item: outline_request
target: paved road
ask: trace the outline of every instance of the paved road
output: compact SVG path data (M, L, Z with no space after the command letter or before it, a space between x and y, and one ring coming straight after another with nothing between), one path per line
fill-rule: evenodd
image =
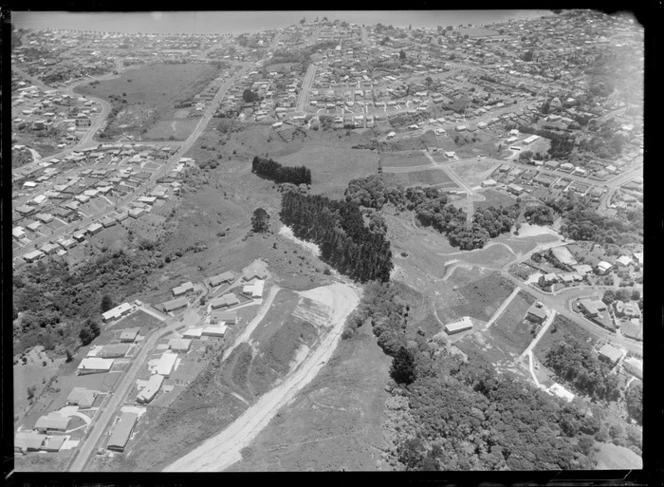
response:
M515 287L511 294L510 294L500 306L494 313L486 324L484 328L485 332L489 328L502 313L516 296L520 291L520 287Z
M559 314L567 318L580 327L602 340L609 342L633 352L642 355L643 351L642 344L627 338L608 331L602 327L586 319L581 315L572 311L569 305L569 301L577 296L565 296L548 294L538 290L518 279L507 272L503 271L501 274L548 307L554 310ZM592 290L588 290L588 294L594 294Z
M296 108L297 112L305 112L307 107L307 103L309 95L317 68L317 66L315 63L311 63L308 67L307 71L304 77L301 90L298 97Z
M97 447L112 418L117 414L118 410L123 404L148 356L159 339L165 335L174 331L177 327L188 324L193 325L201 319L194 309L190 308L185 311L183 322L178 318L170 318L166 327L153 332L142 345L140 351L133 361L128 371L124 372L120 382L112 393L107 396L105 404L100 408L101 414L93 423L92 429L82 444L69 466L68 471L78 472L83 471L91 456Z

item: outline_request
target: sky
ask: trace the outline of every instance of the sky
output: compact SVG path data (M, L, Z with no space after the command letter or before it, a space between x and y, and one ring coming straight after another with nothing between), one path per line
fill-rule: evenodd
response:
M140 32L159 33L223 33L238 34L248 32L255 32L288 26L300 21L303 17L309 21L326 17L330 20L338 19L357 24L371 24L382 23L388 25L433 28L439 25L479 24L505 21L511 18L524 18L550 14L547 10L437 10L433 11L273 11L154 12L124 13L113 12L97 13L41 12L12 12L12 22L16 27L39 29L55 28L60 29L111 31L134 33Z

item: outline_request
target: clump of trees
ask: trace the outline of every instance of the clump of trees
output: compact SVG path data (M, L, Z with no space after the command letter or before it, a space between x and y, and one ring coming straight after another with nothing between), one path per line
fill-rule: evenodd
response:
M282 194L282 208L280 215L282 222L292 228L294 234L299 238L316 243L320 246L322 259L341 273L362 282L374 280L388 281L392 267L390 244L383 233L371 229L365 226L359 207L356 203L334 200L318 195L305 195L290 191Z
M243 98L244 103L254 103L260 100L260 96L255 92L248 88L243 91L242 99Z
M590 347L573 339L557 342L547 353L545 365L553 370L559 378L572 385L578 390L596 400L617 401L620 396L617 375L610 375L610 367L593 355Z
M524 217L532 223L536 225L548 225L553 224L554 220L554 214L551 207L544 205L541 206L531 207L527 209L524 213Z
M263 233L269 230L269 223L270 217L266 210L261 207L254 209L251 221L252 225L252 230L257 233Z
M351 180L345 192L346 200L370 208L380 209L388 202L402 210L414 211L418 222L424 226L431 226L438 231L446 234L451 245L466 250L482 248L488 240L510 230L519 214L519 205L507 207L488 207L475 214L473 223L467 223L467 215L464 210L447 203L447 196L434 187L410 187L404 190L401 186L387 187L380 175L374 175Z
M626 407L628 413L638 424L642 424L643 408L643 392L641 383L635 383L628 388L625 394Z
M256 155L252 162L252 172L260 176L278 183L291 183L296 185L305 184L311 184L311 171L304 166L294 167L283 166L270 158L262 158Z

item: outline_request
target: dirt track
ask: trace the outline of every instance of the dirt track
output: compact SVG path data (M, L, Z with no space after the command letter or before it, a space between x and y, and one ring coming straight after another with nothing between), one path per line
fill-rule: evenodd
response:
M240 450L248 445L279 411L279 409L293 399L299 390L312 380L332 355L343 331L346 319L358 304L360 298L358 290L346 284L337 283L298 293L303 297L308 298L329 309L331 314L329 318L332 328L316 349L309 353L300 364L273 389L264 395L223 431L214 437L206 441L199 447L164 469L165 472L180 471L221 471L241 459Z

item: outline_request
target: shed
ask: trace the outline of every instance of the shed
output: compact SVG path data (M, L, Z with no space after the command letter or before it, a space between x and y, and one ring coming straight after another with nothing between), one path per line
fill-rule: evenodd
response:
M445 325L445 330L449 335L454 334L470 329L472 329L473 325L469 317L465 315L462 319L456 322Z

